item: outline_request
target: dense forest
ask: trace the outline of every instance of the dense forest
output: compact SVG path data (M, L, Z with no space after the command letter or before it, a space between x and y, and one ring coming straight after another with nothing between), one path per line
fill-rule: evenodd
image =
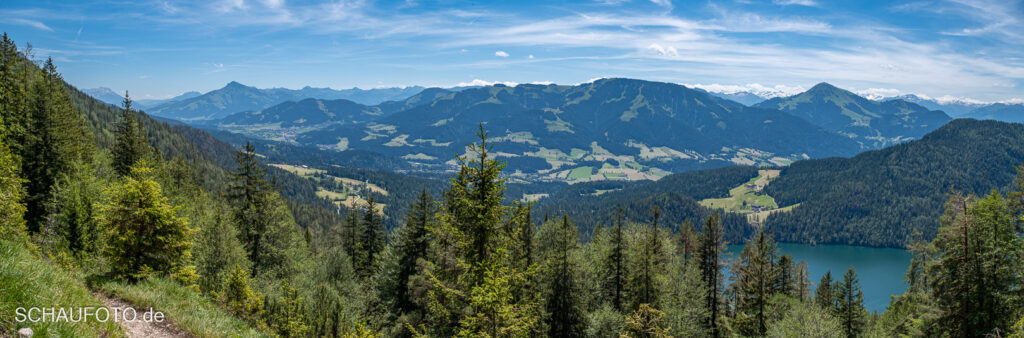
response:
M790 213L777 213L769 217L767 224L782 242L827 243L900 248L912 242L914 232L921 232L927 240L938 235L938 221L943 212L943 204L953 189L967 193L983 195L995 189L1005 192L1012 187L1015 174L1014 167L1024 163L1024 126L1011 123L957 119L915 141L860 154L851 158L814 159L796 162L782 169L782 175L764 189L781 205L801 204Z
M691 197L701 192L665 192L643 205L624 203L569 214L570 207L552 207L541 217L530 203L506 200L507 185L482 125L455 173L439 191L420 189L396 228L389 232L372 198L367 207L338 213L317 204L282 196L298 178L271 173L252 144L234 150L212 143L200 147L192 140L209 138L153 120L134 109L128 98L119 110L87 98L63 81L52 60L37 61L29 48L19 50L5 34L0 46L0 266L0 335L11 335L27 325L43 336L124 336L121 327L88 323L37 323L16 321L10 309L21 306L94 304L111 295L166 311L174 324L195 336L367 337L624 337L770 336L775 337L946 336L969 337L990 335L1024 337L1024 244L1021 237L1021 217L1024 213L1024 178L1006 192L994 191L985 196L951 194L934 241L915 240L906 294L894 298L887 312L875 314L865 311L856 270L836 271L816 283L809 282L806 264L780 253L772 234L751 229L742 252L734 261L723 258L730 217L694 207ZM690 177L695 182L747 180L750 169L738 168L720 172L699 172ZM582 241L576 218L601 218ZM209 148L232 152L232 162L211 158Z

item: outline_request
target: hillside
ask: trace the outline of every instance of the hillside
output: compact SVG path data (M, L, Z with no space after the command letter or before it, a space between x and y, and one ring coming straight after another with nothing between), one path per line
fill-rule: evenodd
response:
M288 101L297 101L308 98L314 98L327 100L344 99L362 104L372 105L387 101L402 100L421 92L424 88L415 86L398 88L361 89L357 88L340 90L306 87L297 90L282 88L259 89L232 81L222 88L208 92L198 96L164 103L147 109L148 114L185 121L198 121L218 119L235 113L261 110Z
M935 237L943 205L951 189L979 195L988 193L994 187L1009 187L1017 175L1014 166L1024 165L1024 125L966 119L957 119L918 140L875 151L866 152L849 159L837 158L799 161L783 169L780 177L764 189L781 205L801 204L791 212L771 215L766 223L781 241L825 244L844 244L891 247L902 247L910 242L913 230L921 231L926 240Z
M978 119L993 120L1007 122L1024 123L1024 104L1012 104L997 103L976 109L965 115L964 117Z
M345 99L327 100L310 98L297 101L288 101L262 110L250 112L243 112L230 115L217 122L222 125L233 125L274 124L282 128L322 126L328 123L346 124L351 123L363 123L373 119L382 114L379 109L359 104Z
M479 123L485 123L498 155L508 163L512 178L519 180L581 182L596 180L653 180L674 172L739 164L756 165L760 164L781 165L803 158L852 155L859 147L854 141L816 127L799 118L773 110L751 108L679 85L628 79L604 79L576 86L541 85L497 86L468 89L443 96L430 103L390 115L365 125L337 125L301 133L295 138L299 143L323 148L368 150L443 169L453 165L452 154L464 154L463 146L471 143Z
M778 109L802 118L824 129L842 134L860 143L864 149L876 149L918 138L948 122L950 118L942 111L932 111L916 104L901 100L893 100L881 102L870 100L826 83L820 83L807 91L793 96L769 99L754 106L769 109Z

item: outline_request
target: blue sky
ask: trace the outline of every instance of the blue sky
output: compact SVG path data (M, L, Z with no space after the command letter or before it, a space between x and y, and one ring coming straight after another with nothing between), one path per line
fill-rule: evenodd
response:
M628 77L701 86L720 91L748 89L770 94L790 94L824 81L865 94L886 95L915 93L935 97L958 97L989 101L1024 99L1024 3L1020 0L984 1L949 0L919 1L737 0L729 1L611 0L559 2L553 1L300 1L288 0L114 1L5 1L0 2L0 28L21 45L32 43L37 58L52 56L67 80L82 88L103 87L130 91L138 98L163 98L191 90L210 91L233 80L259 87L328 87L337 88L417 85L440 86L498 81L520 83L534 82L579 83L600 77Z

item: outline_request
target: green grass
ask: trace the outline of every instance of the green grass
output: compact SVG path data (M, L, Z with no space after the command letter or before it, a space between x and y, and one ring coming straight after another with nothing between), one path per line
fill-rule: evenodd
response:
M151 278L132 285L119 282L107 282L100 286L103 291L120 297L138 308L147 308L151 307L162 312L178 327L198 337L271 337L271 334L253 329L248 323L222 310L207 298L199 295L172 280L164 278Z
M747 184L753 184L762 178L760 175L751 179L747 182L731 189L730 190L730 197L707 199L700 201L700 204L710 208L736 212L751 212L751 205L755 204L777 210L778 206L772 197L764 194L756 194L753 188L748 188Z
M589 179L591 176L593 167L588 166L583 166L585 167L580 167L572 169L568 176L569 179L574 180Z
M20 244L7 241L0 241L0 336L17 336L16 331L24 327L30 327L38 337L56 336L63 337L87 337L106 336L121 337L125 335L121 326L112 320L105 322L94 321L80 322L17 322L16 309L20 307L28 308L33 307L46 308L53 307L72 308L87 307L103 307L102 301L96 298L80 280L75 278L75 274L64 270L50 262L37 257Z

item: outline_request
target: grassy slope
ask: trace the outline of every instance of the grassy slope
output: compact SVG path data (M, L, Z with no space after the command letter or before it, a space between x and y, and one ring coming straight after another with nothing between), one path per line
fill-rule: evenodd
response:
M257 331L244 321L225 312L214 304L207 298L199 295L175 282L165 278L152 278L133 285L115 282L107 282L100 286L103 291L116 295L131 303L137 308L147 308L151 307L162 312L180 328L199 337L270 337L269 333Z
M23 327L30 327L37 336L83 337L106 336L120 337L125 335L121 326L112 320L105 322L57 322L17 323L15 309L19 307L97 307L102 307L103 303L92 294L80 280L74 278L72 274L34 255L21 245L7 241L0 241L0 336L16 336L15 331Z

